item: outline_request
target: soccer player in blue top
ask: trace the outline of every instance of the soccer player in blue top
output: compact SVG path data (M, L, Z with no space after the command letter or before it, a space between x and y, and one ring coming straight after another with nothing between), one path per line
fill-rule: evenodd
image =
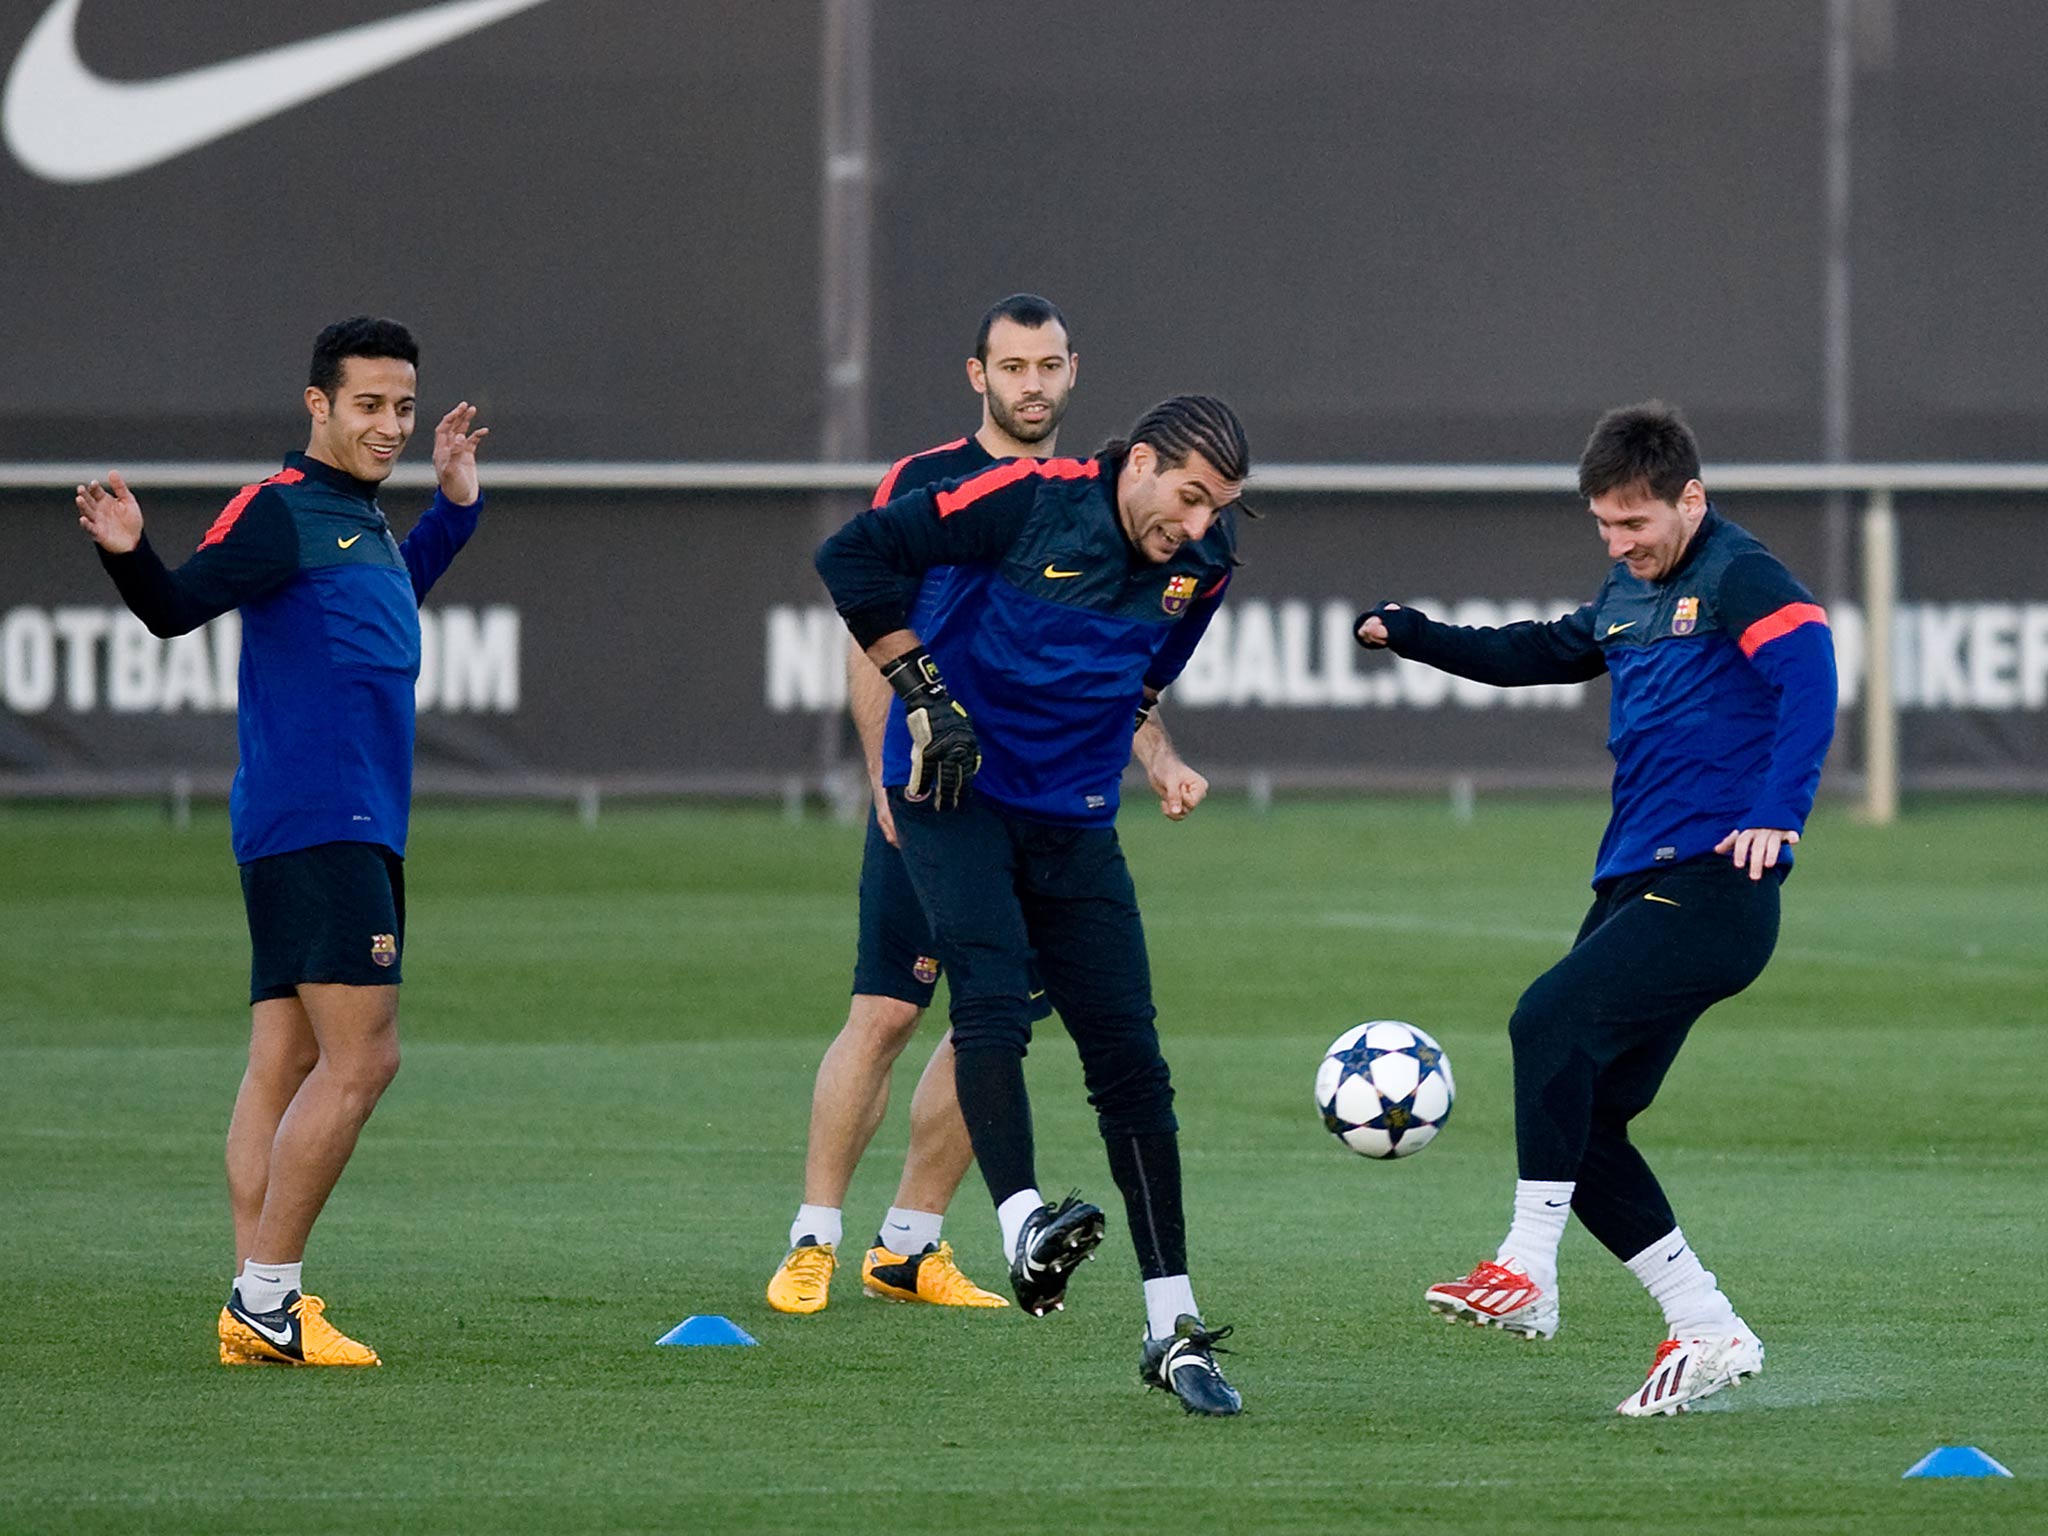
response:
M868 764L874 799L861 866L857 955L849 1016L819 1064L813 1090L802 1200L790 1229L787 1252L767 1284L767 1301L778 1311L808 1315L826 1307L843 1232L842 1203L857 1165L887 1110L891 1070L932 1000L941 969L927 921L904 867L885 790L885 759L900 784L910 745L902 705L856 644L847 665L850 709ZM1009 457L1052 456L1079 367L1065 316L1046 298L1021 292L998 301L982 317L965 372L983 407L976 432L896 461L873 495L874 508L917 489L967 476ZM974 1157L955 1091L951 1034L939 1041L918 1080L911 1104L909 1145L897 1194L861 1264L865 1291L895 1301L987 1308L1006 1307L1004 1298L973 1283L960 1269L943 1234L943 1216ZM1181 819L1206 795L1207 781L1179 758L1156 715L1134 734L1132 748L1169 818ZM937 567L922 579L909 621L922 632L946 597L949 570ZM1034 999L1034 1018L1046 1012L1041 988Z
M127 605L157 636L179 636L234 608L242 614L238 717L240 759L231 794L232 841L244 892L253 950L250 1057L229 1128L226 1159L239 1265L217 1323L222 1364L378 1365L378 1354L328 1323L321 1298L303 1292L300 1271L309 1234L367 1119L398 1069L397 1007L404 939L403 863L409 813L420 646L418 605L475 530L481 508L474 407L460 402L436 426L433 457L440 493L403 542L395 539L376 498L415 428L418 347L403 325L360 316L326 328L316 340L304 402L312 423L306 452L288 454L281 472L233 497L185 564L168 570L145 535L141 510L119 474L77 489L78 515Z
M1359 641L1486 683L1513 685L1611 679L1612 814L1595 861L1594 900L1571 951L1525 991L1511 1020L1518 1169L1512 1226L1493 1259L1425 1294L1440 1314L1540 1339L1559 1327L1557 1250L1569 1213L1629 1267L1663 1309L1667 1328L1645 1383L1617 1406L1624 1416L1669 1414L1763 1369L1764 1348L1697 1257L1627 1127L1651 1102L1693 1024L1711 1004L1742 991L1762 972L1778 937L1780 890L1811 807L1833 730L1837 698L1832 642L1824 612L1775 555L1708 503L1694 437L1676 413L1656 402L1612 411L1599 422L1582 456L1578 481L1613 564L1596 599L1557 621L1471 629L1435 623L1416 610L1385 603L1360 619Z
M1148 1320L1140 1373L1196 1413L1235 1414L1242 1405L1213 1358L1223 1331L1204 1327L1189 1280L1173 1092L1158 1040L1146 948L1133 885L1113 828L1133 727L1181 671L1224 595L1235 559L1235 504L1250 463L1244 431L1227 405L1206 396L1180 396L1153 407L1123 440L1090 459L1019 459L903 496L852 520L818 550L817 566L850 630L903 703L910 744L900 774L884 772L902 854L950 978L955 1083L975 1154L996 1205L1018 1306L1037 1317L1062 1305L1070 1274L1103 1237L1103 1211L1075 1196L1051 1205L1040 1194L1022 1063L1031 1032L1033 964L1076 1045L1139 1258ZM910 626L911 603L925 571L954 566L948 597L922 634Z

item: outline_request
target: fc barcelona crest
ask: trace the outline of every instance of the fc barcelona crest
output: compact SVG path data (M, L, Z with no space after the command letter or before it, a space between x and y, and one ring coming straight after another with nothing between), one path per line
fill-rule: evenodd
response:
M925 985L932 985L938 980L940 972L938 961L931 956L918 956L913 968L913 975L918 982Z
M1162 596L1162 608L1168 615L1178 615L1185 609L1195 593L1199 579L1193 575L1178 575L1169 578Z
M389 968L396 962L398 954L397 941L392 933L372 935L370 947L371 958L378 967Z
M1672 625L1672 634L1679 636L1689 635L1695 630L1698 616L1699 599L1693 595L1678 600L1675 610Z

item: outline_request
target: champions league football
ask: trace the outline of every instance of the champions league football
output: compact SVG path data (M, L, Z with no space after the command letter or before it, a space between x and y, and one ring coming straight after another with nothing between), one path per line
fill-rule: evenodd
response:
M1323 1056L1315 1078L1315 1103L1326 1127L1345 1147L1362 1156L1385 1160L1407 1157L1430 1145L1449 1118L1456 1093L1450 1064L1440 1045L1423 1030L1401 1021L1379 1020L1358 1024L1338 1037Z

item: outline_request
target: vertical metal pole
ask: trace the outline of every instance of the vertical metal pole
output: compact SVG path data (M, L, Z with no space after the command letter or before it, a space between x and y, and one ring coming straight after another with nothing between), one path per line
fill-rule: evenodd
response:
M827 462L859 462L870 455L871 245L873 176L873 0L822 0L820 91L821 165L820 329L824 346L820 457ZM826 779L849 755L845 716L830 712L820 718L817 758ZM830 494L819 497L817 535L823 539L866 499Z
M1864 704L1865 814L1870 823L1889 826L1897 818L1899 789L1899 739L1893 645L1898 574L1896 521L1891 491L1879 488L1871 493L1863 514L1862 538L1866 660L1863 692Z
M1849 461L1852 445L1851 260L1853 86L1855 77L1855 0L1828 0L1826 11L1823 295L1822 458L1831 465ZM1847 491L1829 492L1823 510L1822 589L1825 603L1840 606L1851 592L1851 510Z
M868 456L871 271L873 21L871 0L823 0L823 52L821 72L821 325L824 342L824 401L821 454L827 462L857 462Z

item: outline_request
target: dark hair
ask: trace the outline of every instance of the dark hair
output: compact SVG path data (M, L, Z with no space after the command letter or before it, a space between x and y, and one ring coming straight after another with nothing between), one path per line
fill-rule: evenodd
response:
M1578 480L1580 495L1589 500L1614 492L1641 487L1655 500L1676 505L1687 483L1701 477L1698 449L1692 432L1676 409L1655 400L1609 411L1598 422L1581 455Z
M1163 470L1181 467L1192 453L1200 453L1226 481L1242 482L1251 471L1247 436L1235 413L1222 400L1202 395L1183 395L1170 398L1152 407L1131 429L1128 438L1113 440L1100 451L1103 457L1121 458L1138 442L1153 446Z
M344 361L351 357L397 359L417 367L420 349L408 329L397 321L357 315L327 326L315 340L308 382L332 399L341 381Z
M1064 316L1057 306L1043 297L1028 293L1017 293L1000 300L985 313L980 322L975 341L974 356L986 365L990 332L997 319L1008 319L1027 329L1036 329L1049 324L1058 324L1067 337L1067 350L1072 351L1071 332Z

